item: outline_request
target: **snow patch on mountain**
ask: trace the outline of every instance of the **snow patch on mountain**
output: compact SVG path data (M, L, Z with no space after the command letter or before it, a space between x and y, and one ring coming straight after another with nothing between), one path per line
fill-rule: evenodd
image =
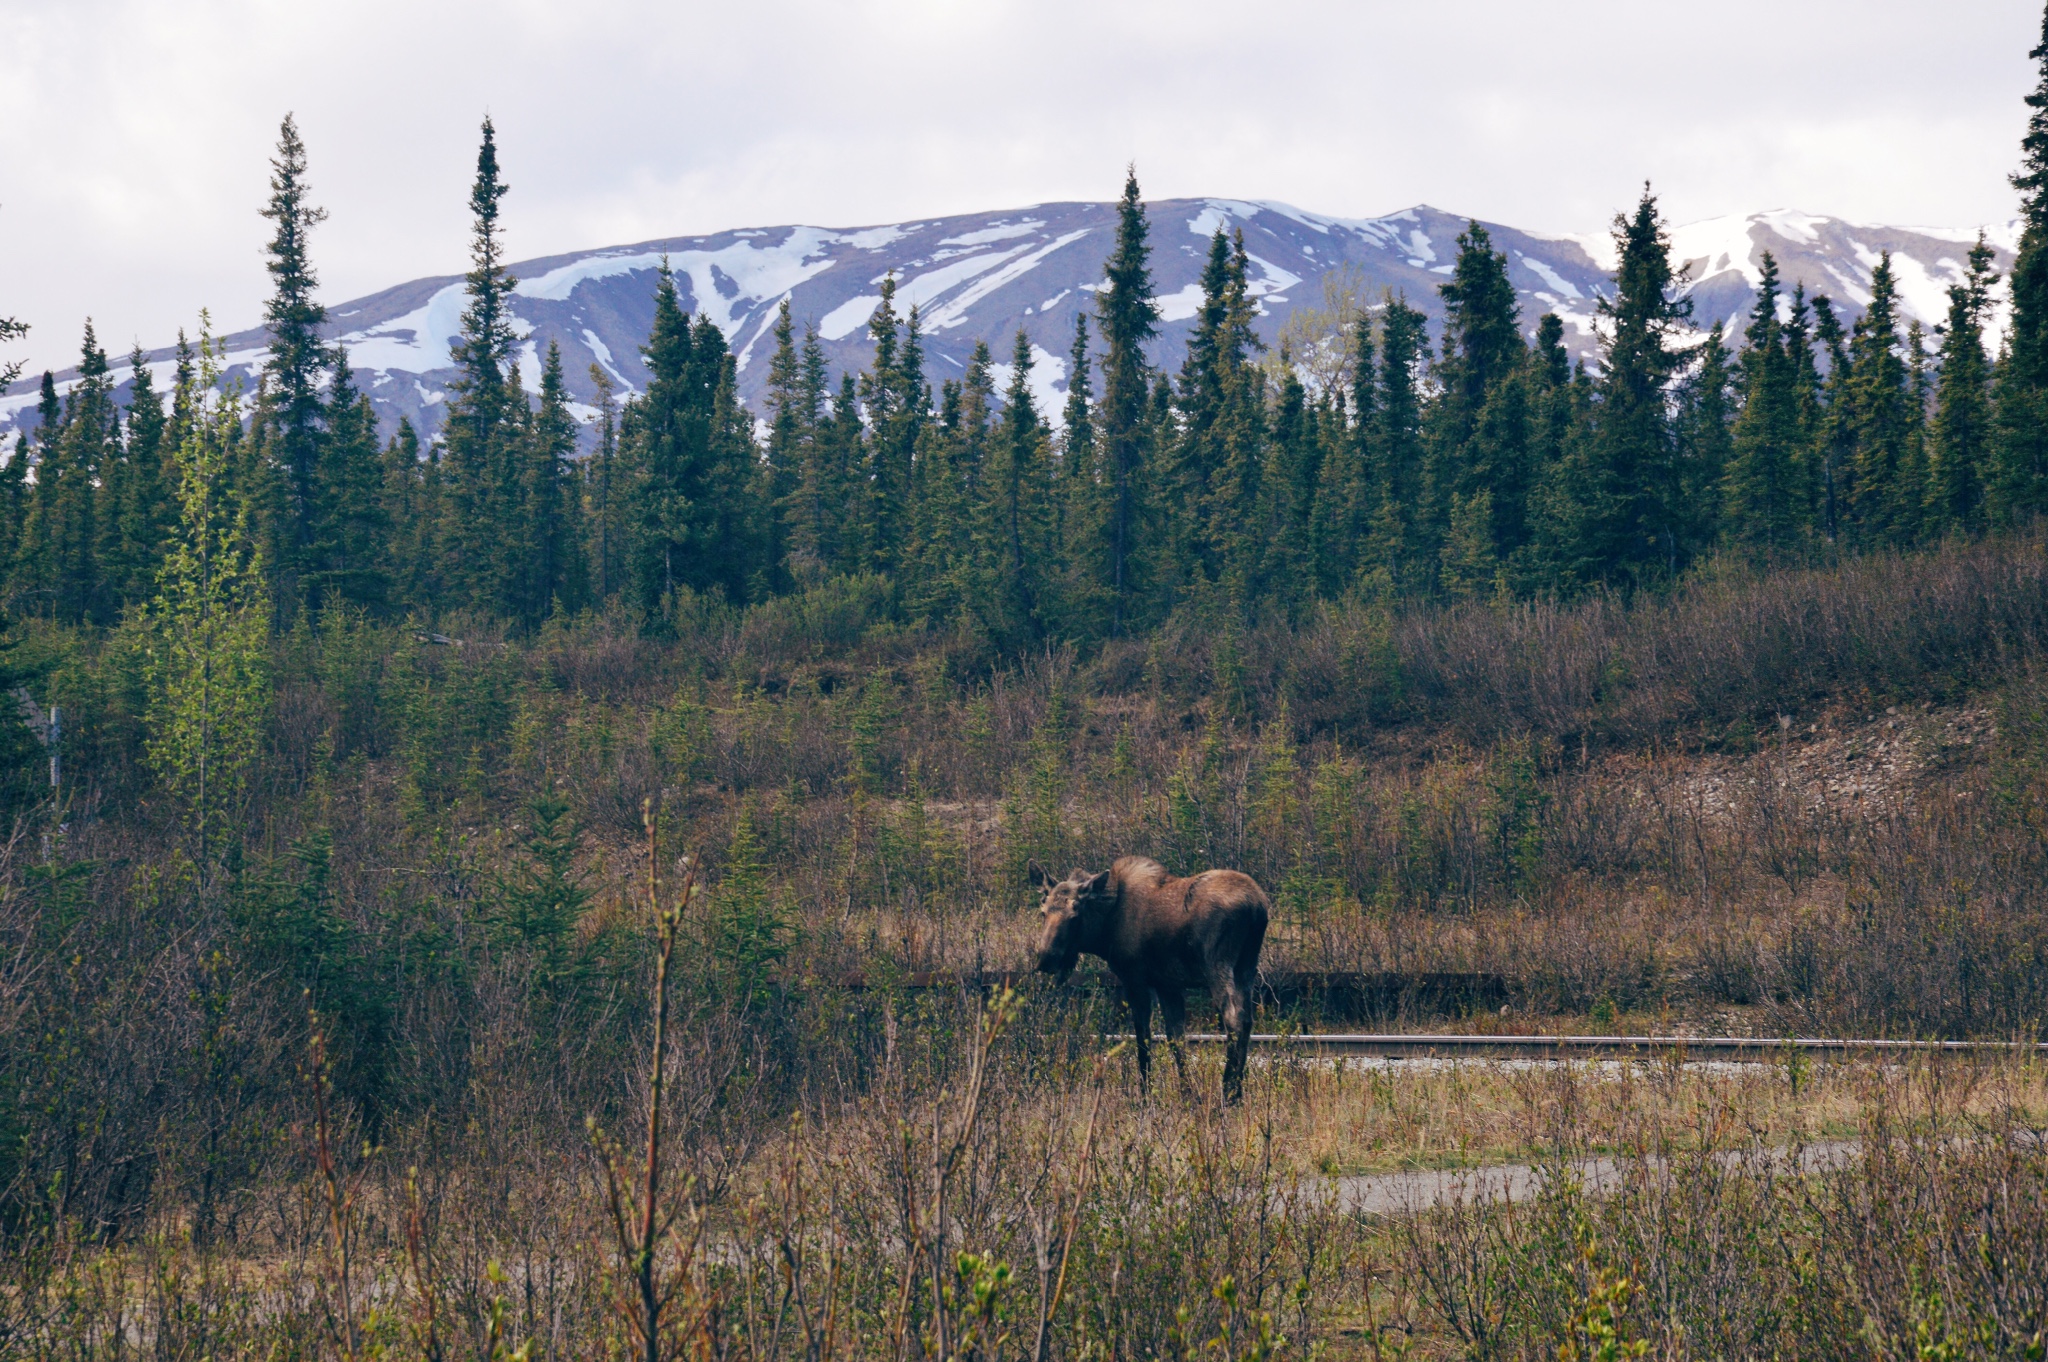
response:
M1961 262L1949 257L1940 257L1931 267L1910 255L1894 251L1891 261L1897 292L1910 314L1925 323L1931 324L1945 317L1948 309L1948 287L1963 284L1965 272ZM1882 253L1852 239L1851 244L1859 260L1868 268L1874 268L1882 258ZM1865 288L1858 302L1867 305L1870 295Z
M382 374L396 369L419 374L452 367L451 340L460 333L460 317L466 305L465 286L460 280L440 288L424 305L398 318L341 336L339 340L349 348L353 365Z
M1688 282L1693 286L1731 270L1738 272L1751 289L1761 283L1761 270L1754 262L1756 248L1752 233L1753 218L1749 216L1729 216L1707 220L1671 229L1670 234L1672 266L1678 271L1689 271ZM1602 267L1611 271L1617 259L1612 236L1603 236L1607 258L1601 261Z
M1026 386L1039 417L1055 430L1063 429L1064 419L1063 409L1066 398L1066 360L1033 343L1030 348L1032 366L1026 380ZM992 363L988 366L994 391L999 395L1006 393L1013 379L1014 366L1007 363Z
M1517 250L1514 255L1518 261L1544 281L1555 292L1573 300L1584 298L1577 286L1562 276L1546 262L1526 255Z
M1789 209L1780 209L1758 214L1758 220L1785 240L1801 245L1814 245L1821 239L1815 228L1835 221L1830 218Z
M1170 323L1188 320L1196 316L1203 302L1203 290L1199 281L1185 285L1175 293L1155 296L1153 300L1158 309L1162 321Z
M968 310L982 298L1029 272L1055 252L1089 234L1085 230L1068 233L986 275L928 314L928 326L935 331L961 326L968 321Z
M1045 225L1044 221L1035 219L1013 224L1000 224L979 230L941 239L940 246L975 246L1030 235Z

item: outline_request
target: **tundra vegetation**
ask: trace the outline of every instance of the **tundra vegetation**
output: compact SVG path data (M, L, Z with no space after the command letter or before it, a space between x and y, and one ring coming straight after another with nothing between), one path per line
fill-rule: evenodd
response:
M1738 358L1687 338L1650 198L1625 223L1611 334L1597 374L1558 373L1555 327L1501 323L1491 247L1468 238L1443 338L1397 301L1332 300L1351 333L1297 339L1313 364L1256 360L1235 244L1218 242L1199 344L1172 381L1149 360L1143 217L1133 181L1102 294L1101 399L1078 387L1057 439L1014 391L924 385L911 323L878 313L876 366L828 397L792 335L766 450L732 404L722 337L658 299L652 389L601 415L598 450L576 465L557 373L533 410L509 366L495 143L480 154L464 381L432 449L404 430L381 452L312 302L304 150L288 123L275 166L271 368L251 402L215 388L205 333L166 405L146 391L117 414L103 359L89 362L0 478L11 607L0 666L27 699L0 727L0 1351L19 1356L521 1357L2042 1356L2048 1321L2048 1168L2041 1069L2032 1058L1863 1066L1373 1068L1258 1060L1226 1113L1213 1068L1141 1099L1112 998L1028 978L1039 926L1026 866L1235 867L1271 891L1267 968L1498 975L1506 1011L1432 1016L1398 1000L1385 1024L2027 1039L2048 998L2048 575L2040 405L2048 400L2048 83L2017 176L2028 214L2003 347L1984 352L1984 261L1959 286L1937 376L1877 305L1843 338L1822 308L1763 306ZM1344 1178L1520 1159L1554 1171L1533 1201L1459 1199L1412 1216L1359 1215ZM1579 1178L1587 1154L1620 1159L1617 1185Z

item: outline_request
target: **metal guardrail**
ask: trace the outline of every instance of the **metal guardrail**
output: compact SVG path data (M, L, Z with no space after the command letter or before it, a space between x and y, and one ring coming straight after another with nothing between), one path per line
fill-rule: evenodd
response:
M1869 1056L2037 1054L2048 1055L2048 1042L1992 1041L1929 1041L1873 1039L1660 1036L1373 1034L1289 1034L1255 1033L1251 1040L1256 1048L1329 1056L1407 1057L1422 1056L1540 1059L1614 1055L1648 1058L1767 1060L1791 1052ZM1190 1033L1185 1039L1196 1044L1223 1044L1226 1038L1220 1033Z

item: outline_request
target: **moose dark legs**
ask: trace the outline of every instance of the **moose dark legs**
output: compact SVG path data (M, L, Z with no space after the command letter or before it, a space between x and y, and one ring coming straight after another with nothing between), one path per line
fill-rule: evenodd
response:
M1141 1093L1148 1091L1149 1071L1150 1018L1152 999L1151 989L1147 983L1125 981L1124 986L1134 1034Z
M1219 979L1217 989L1222 1025L1227 1044L1227 1055L1223 1078L1224 1101L1228 1106L1240 1102L1254 1015L1251 994L1252 979L1249 971L1235 970Z
M1179 987L1162 987L1157 990L1163 1028L1184 1093L1189 1089L1184 1053L1184 1038L1186 1030L1186 1004L1184 992Z

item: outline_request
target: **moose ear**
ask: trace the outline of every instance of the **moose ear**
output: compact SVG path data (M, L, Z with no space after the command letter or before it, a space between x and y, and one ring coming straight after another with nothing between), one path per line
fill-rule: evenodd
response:
M1032 885L1042 888L1048 887L1056 882L1048 871L1033 858L1028 860L1026 870L1028 880Z
M1081 892L1089 897L1104 898L1109 897L1111 874L1106 870L1087 878Z

